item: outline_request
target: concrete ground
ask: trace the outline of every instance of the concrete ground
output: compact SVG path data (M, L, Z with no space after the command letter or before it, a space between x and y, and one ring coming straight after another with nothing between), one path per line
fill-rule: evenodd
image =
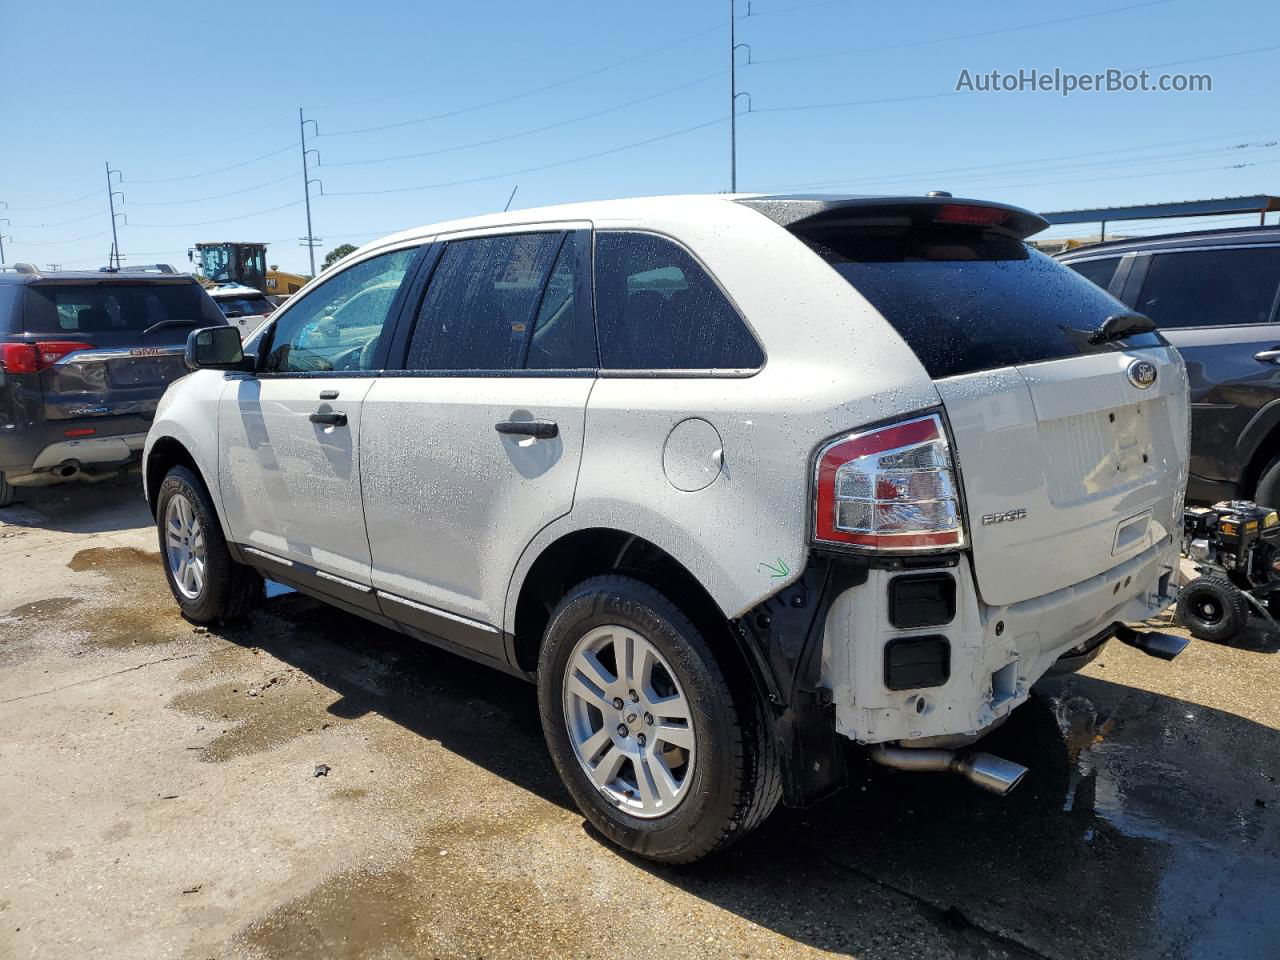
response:
M1236 648L1197 643L1170 665L1114 644L1080 676L1045 681L987 747L1033 768L1022 787L1002 801L945 776L897 774L855 759L853 788L810 811L779 811L761 831L723 857L687 869L658 868L605 847L570 804L543 749L533 688L289 593L273 597L245 628L205 633L179 618L164 583L146 510L133 481L31 494L25 504L0 511L0 958L466 958L927 957L1275 957L1280 951L1280 657L1266 636Z

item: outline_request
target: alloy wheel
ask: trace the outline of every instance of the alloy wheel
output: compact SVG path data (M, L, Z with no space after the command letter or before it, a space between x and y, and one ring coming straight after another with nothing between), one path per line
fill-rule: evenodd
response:
M689 791L696 758L692 707L670 664L648 639L621 624L594 628L577 642L566 667L563 700L564 715L573 752L595 788L609 801L632 816L648 819L664 816L676 808Z
M173 582L181 594L188 600L198 600L203 592L206 580L206 549L203 528L192 503L185 495L178 493L172 496L166 508L165 522L168 562Z

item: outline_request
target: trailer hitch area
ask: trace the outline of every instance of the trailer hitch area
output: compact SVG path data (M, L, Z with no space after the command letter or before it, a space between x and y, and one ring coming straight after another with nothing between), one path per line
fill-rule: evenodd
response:
M1116 629L1114 636L1122 643L1135 648L1149 655L1168 661L1172 661L1187 648L1191 638L1153 631L1142 632L1121 624Z

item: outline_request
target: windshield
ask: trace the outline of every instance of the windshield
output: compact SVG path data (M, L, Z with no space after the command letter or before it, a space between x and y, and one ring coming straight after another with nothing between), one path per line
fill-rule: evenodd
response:
M1110 315L1132 311L1070 269L1012 237L970 228L921 228L857 230L832 228L799 235L871 303L913 350L934 379L1102 351L1162 345L1164 341L1155 333L1136 334L1116 343L1090 345L1089 337Z
M213 247L204 247L199 250L201 272L207 279L216 283L224 283L232 281L232 270L231 253L229 247L224 245Z
M65 284L29 284L23 324L26 332L82 334L139 332L164 321L192 321L192 326L223 325L225 319L202 288L194 282L162 284L113 281L81 285ZM185 337L187 332L179 329L175 336Z

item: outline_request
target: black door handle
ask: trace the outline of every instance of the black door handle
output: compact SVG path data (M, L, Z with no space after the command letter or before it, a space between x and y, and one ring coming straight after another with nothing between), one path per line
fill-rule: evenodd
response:
M309 415L310 423L332 426L347 426L347 414L340 412L316 412Z
M495 424L495 429L499 434L525 436L540 439L550 439L558 436L558 425L555 421L539 420L531 421L503 421Z

